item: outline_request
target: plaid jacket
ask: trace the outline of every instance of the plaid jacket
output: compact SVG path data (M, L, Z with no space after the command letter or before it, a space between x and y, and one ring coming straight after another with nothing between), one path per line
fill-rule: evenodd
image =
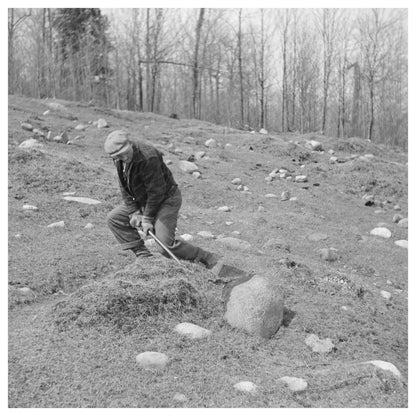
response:
M176 191L177 185L171 172L163 161L161 152L152 146L137 140L131 139L133 147L133 154L132 161L126 166L125 173L123 171L123 164L120 160L115 161L122 196L125 204L131 213L140 210L143 216L143 220L149 222L153 222L161 204Z

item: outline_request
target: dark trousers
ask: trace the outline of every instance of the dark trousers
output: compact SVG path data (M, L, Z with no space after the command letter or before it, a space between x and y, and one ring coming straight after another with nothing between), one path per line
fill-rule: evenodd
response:
M170 249L178 258L191 261L199 259L200 249L182 240L175 239L175 234L178 216L182 201L181 191L178 188L175 193L163 202L156 216L154 224L155 232L156 237ZM123 250L130 249L134 250L144 248L144 243L136 229L130 225L129 211L125 205L120 205L112 210L107 217L107 223L110 229L121 246ZM167 257L170 257L157 243L156 245L160 252Z

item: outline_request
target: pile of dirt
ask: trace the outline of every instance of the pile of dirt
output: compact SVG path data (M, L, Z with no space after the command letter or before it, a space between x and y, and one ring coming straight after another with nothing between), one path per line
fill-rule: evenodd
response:
M111 273L100 281L85 285L54 306L51 314L55 324L62 331L72 326L85 327L108 325L123 330L129 330L148 318L180 316L193 311L204 316L209 316L216 302L208 302L204 288L208 281L209 275L198 266L190 265L185 269L168 260L151 258L140 260L140 264L134 263L115 273Z

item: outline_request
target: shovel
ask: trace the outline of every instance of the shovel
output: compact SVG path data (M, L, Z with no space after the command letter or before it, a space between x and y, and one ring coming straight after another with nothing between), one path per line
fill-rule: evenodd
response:
M183 266L182 264L179 260L166 245L159 240L159 239L153 232L149 230L148 233L155 241L158 245L164 249L167 254L181 266ZM142 230L138 228L137 229L138 231L142 238L143 238L144 234Z

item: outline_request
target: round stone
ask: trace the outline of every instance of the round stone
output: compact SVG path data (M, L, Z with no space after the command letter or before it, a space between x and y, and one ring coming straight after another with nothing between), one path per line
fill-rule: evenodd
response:
M285 377L280 378L279 380L286 384L287 386L290 390L295 392L304 391L308 386L307 382L305 380L301 378L285 376Z
M185 322L177 325L174 329L175 332L185 337L192 339L200 339L208 337L213 333L211 331L194 324Z
M150 370L161 370L165 368L169 362L168 356L162 353L150 351L146 351L136 356L136 361L143 369Z
M242 381L237 383L233 386L236 390L247 393L254 394L257 392L258 388L259 387L255 384L249 381Z

